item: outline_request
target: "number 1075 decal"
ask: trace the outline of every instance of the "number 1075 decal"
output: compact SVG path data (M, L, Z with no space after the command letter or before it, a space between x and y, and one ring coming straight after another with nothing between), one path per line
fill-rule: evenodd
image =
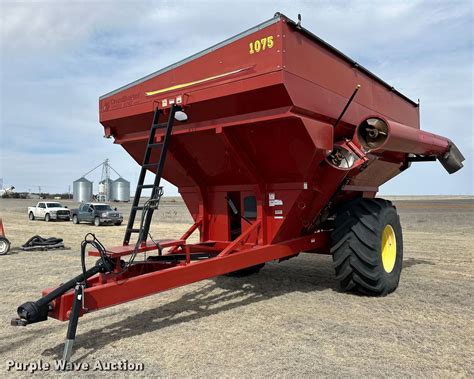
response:
M274 45L273 36L269 36L254 41L249 43L249 54L259 53L260 52L265 50L266 49L271 49Z

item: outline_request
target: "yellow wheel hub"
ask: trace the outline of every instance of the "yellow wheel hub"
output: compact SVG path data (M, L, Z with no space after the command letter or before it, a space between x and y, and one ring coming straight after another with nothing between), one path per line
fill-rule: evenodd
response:
M395 265L397 252L396 244L396 240L395 233L391 225L387 224L384 228L382 238L381 252L382 258L382 263L385 271L388 273L392 272Z

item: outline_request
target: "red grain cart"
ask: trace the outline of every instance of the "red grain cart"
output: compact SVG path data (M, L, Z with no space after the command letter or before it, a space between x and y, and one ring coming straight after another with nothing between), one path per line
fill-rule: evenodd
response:
M343 290L377 296L391 293L398 285L402 264L402 231L395 207L388 201L375 198L379 186L406 169L415 161L439 160L451 174L462 167L463 156L449 139L421 131L419 123L419 106L369 71L282 14L277 13L272 19L195 55L102 96L99 101L100 119L107 137L113 137L142 167L123 245L105 249L94 237L82 243L83 256L89 243L96 248L88 253L100 257L97 264L69 282L53 290L45 290L41 299L21 305L14 324L26 324L53 318L70 321L64 359L69 357L79 315L215 276L226 274L239 276L257 273L267 261L288 259L302 253L332 254L337 277ZM148 240L150 223L162 195L161 177L177 186L194 220L194 225L178 240ZM143 183L148 169L156 174L154 183ZM199 232L199 243L186 242L193 232ZM146 189L151 190L150 199L140 202Z

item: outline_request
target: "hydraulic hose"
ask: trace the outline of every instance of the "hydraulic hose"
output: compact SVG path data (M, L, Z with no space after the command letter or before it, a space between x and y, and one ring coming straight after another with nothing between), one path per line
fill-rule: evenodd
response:
M115 268L115 262L108 256L104 247L96 237L92 234L88 233L81 244L81 259L82 273L58 287L36 301L30 301L23 304L18 307L17 312L19 318L12 319L11 324L17 326L21 326L47 320L48 314L50 310L50 303L55 299L61 296L68 291L72 289L78 284L82 284L86 286L88 278L100 273L112 272ZM99 251L101 257L92 268L86 269L85 258L86 246L91 245Z

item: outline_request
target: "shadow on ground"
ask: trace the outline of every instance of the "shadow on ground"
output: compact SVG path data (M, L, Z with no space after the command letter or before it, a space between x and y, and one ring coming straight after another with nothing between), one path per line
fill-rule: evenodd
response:
M318 262L317 266L313 264L307 266L297 262L282 264L269 264L258 274L242 278L235 278L224 276L217 277L205 282L201 287L186 294L174 301L168 302L103 327L90 330L83 334L78 334L75 345L88 351L74 361L80 362L96 351L114 342L154 331L204 318L233 309L295 292L314 292L326 290L338 290L330 261ZM54 347L43 351L42 356L51 356L55 359L59 359L62 355L65 343L60 343Z
M284 264L269 264L258 274L242 278L235 278L224 276L220 276L207 281L199 288L183 295L177 300L168 302L103 327L93 329L77 336L75 346L85 349L86 353L74 360L80 362L98 350L117 341L200 319L258 302L296 292L302 292L307 293L327 290L338 291L338 286L334 276L331 261L327 259L320 259L307 265L300 261L296 261ZM42 355L59 359L62 355L65 343L61 343L44 351ZM434 264L424 260L410 258L404 261L404 269L420 264Z
M436 264L432 262L427 260L413 258L409 258L404 260L403 261L403 267L404 269L409 268L416 265L434 265Z

